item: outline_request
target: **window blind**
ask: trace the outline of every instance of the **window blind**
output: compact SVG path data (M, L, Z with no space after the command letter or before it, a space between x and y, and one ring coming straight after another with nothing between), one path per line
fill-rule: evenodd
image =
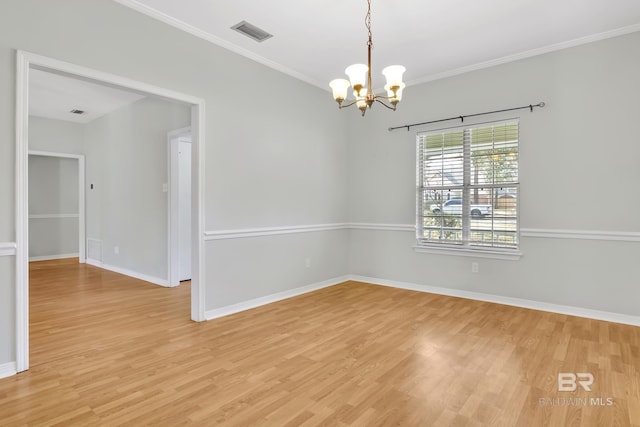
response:
M417 233L418 244L446 244L450 245L514 249L518 247L518 206L519 188L518 163L519 124L516 119L502 122L438 131L419 133L417 139Z

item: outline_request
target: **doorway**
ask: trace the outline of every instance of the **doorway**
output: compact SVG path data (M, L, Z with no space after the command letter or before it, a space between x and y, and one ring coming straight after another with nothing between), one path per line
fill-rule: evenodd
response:
M45 184L49 183L54 186L43 186L34 189L33 175L30 177L29 186L29 210L30 246L29 261L76 257L79 263L86 263L85 236L85 203L84 199L85 165L84 155L28 150L30 167L29 174L34 174L33 163L38 159L53 160L55 169L63 169L65 164L72 162L76 177L64 170L53 171L44 167L39 181ZM66 236L74 232L70 228L77 230L77 239L74 243ZM33 231L35 226L44 233L40 236L34 236ZM73 184L77 187L74 193ZM56 229L62 232L53 233ZM57 172L56 176L50 175ZM66 191L66 195L60 194Z
M192 148L191 182L193 193L190 206L194 219L191 231L191 319L195 321L205 321L204 314L204 202L204 152L204 101L198 98L128 79L22 51L17 51L16 94L16 262L16 353L17 371L21 372L29 368L29 269L28 146L29 102L29 70L34 69L65 75L87 81L153 96L189 105L191 110Z

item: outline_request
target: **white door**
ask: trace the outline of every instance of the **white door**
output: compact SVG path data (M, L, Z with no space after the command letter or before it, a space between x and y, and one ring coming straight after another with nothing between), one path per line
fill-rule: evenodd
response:
M169 147L169 178L170 182L169 217L169 286L178 286L182 280L191 280L191 241L192 237L191 216L191 190L192 178L191 157L192 153L191 134L189 128L184 128L169 133L168 137Z
M191 280L191 142L190 138L180 138L178 145L178 186L179 190L178 197L179 245L179 281Z

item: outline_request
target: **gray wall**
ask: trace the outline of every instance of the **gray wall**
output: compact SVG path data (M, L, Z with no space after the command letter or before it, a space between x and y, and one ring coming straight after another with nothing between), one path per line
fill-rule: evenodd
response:
M34 150L72 154L84 154L84 125L79 123L75 123L59 120L30 116L29 119L29 149Z
M153 98L146 98L97 119L85 125L86 182L87 238L102 241L102 260L104 264L167 280L168 249L168 193L163 192L163 184L168 182L168 159L167 132L190 125L190 106ZM113 251L116 246L120 249L118 255Z
M3 304L0 314L0 337L3 341L0 341L0 365L11 362L16 360L15 349L15 319L16 314L15 307L12 303L15 299L15 274L14 261L13 257L5 256L0 256L0 304Z
M326 92L149 18L109 0L67 0L60 2L40 0L4 0L0 9L0 92L7 95L0 98L0 242L15 242L14 226L15 48L24 50L203 98L206 103L205 229L212 231L229 229L345 222L347 217L347 153L345 129L347 116L337 110ZM258 246L250 238L228 245L219 241L206 242L205 256L208 261L221 252L246 268L235 272L236 265L206 266L205 294L221 297L207 298L207 310L234 302L260 297L283 289L306 285L347 273L346 253L334 250L346 246L348 233L329 231L326 238L312 237L287 239L283 244L280 236L265 236ZM312 268L273 275L273 267L262 262L265 251L304 252L312 239L317 256ZM0 313L13 313L15 297L13 257L2 257L0 275ZM15 360L14 315L7 315L8 321L0 323L0 365ZM260 277L259 284L251 280Z
M58 258L62 256L77 256L79 249L78 239L79 235L79 190L78 173L79 163L77 159L44 156L29 155L29 257L42 259L51 258Z
M520 135L521 229L557 231L558 238L521 237L521 249L524 254L520 261L491 260L413 252L415 237L412 231L351 230L349 272L374 278L472 291L640 316L640 290L635 263L640 257L640 242L615 241L610 232L620 232L629 236L639 232L640 193L637 189L640 177L637 125L640 109L637 96L640 91L640 32L407 88L398 111L394 115L379 108L364 120L349 122L349 201L350 221L360 223L415 224L415 137L417 131L447 127L442 124L388 132L387 127L546 101L547 107L531 113L527 110L465 120L465 124L520 116ZM575 240L570 231L603 231L605 240ZM479 273L471 274L470 262L479 262Z

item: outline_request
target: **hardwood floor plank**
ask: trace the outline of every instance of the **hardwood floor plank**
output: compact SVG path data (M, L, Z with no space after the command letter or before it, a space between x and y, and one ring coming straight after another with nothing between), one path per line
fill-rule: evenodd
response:
M45 425L122 425L325 426L629 426L640 425L640 328L495 304L349 282L205 323L190 322L190 291L188 282L176 288L164 288L69 260L31 263L31 370L0 381L0 426ZM594 374L593 391L558 392L557 376L561 372Z

